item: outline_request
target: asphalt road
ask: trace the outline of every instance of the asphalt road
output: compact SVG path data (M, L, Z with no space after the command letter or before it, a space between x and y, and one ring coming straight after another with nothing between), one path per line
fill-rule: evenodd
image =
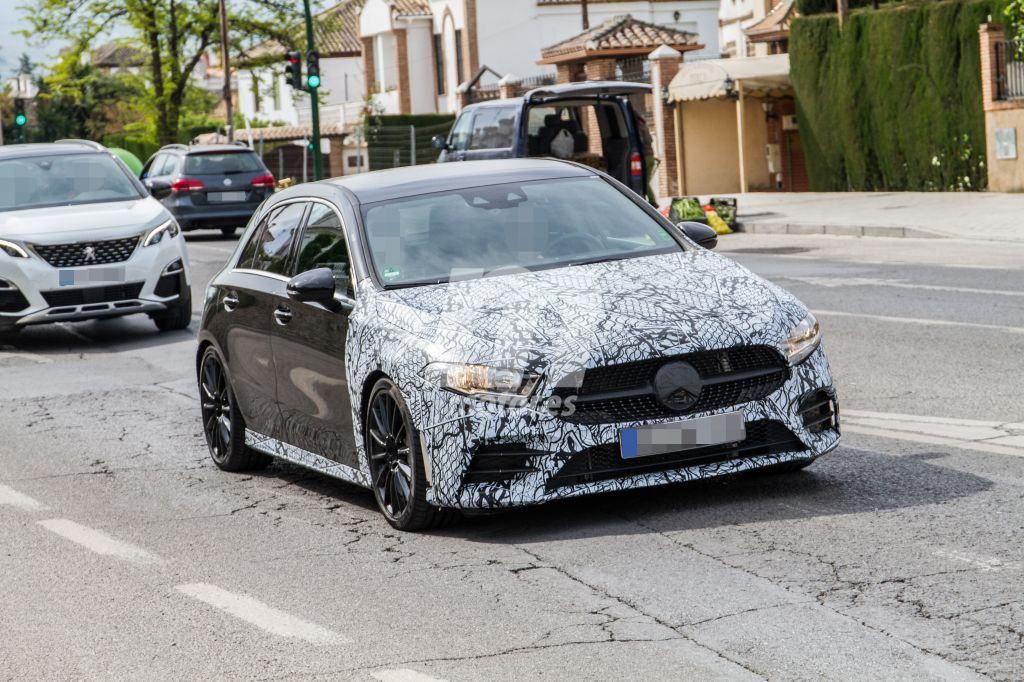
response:
M465 521L441 532L414 536L395 532L378 515L368 492L279 463L256 475L223 474L209 461L201 433L193 376L193 333L158 334L146 318L33 328L0 347L0 678L209 678L316 676L363 680L786 678L1021 678L1024 674L1024 270L1024 246L937 240L737 235L723 238L721 250L789 289L819 313L844 412L844 444L801 474L750 477L593 498ZM197 307L206 283L234 246L220 238L190 237Z

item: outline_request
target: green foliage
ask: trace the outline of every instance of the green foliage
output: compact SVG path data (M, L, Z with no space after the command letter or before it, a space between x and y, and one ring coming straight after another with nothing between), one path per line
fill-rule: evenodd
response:
M984 120L982 111L978 27L990 15L999 16L1000 0L947 0L938 2L851 13L841 33L834 14L798 18L792 24L790 39L791 75L796 96L801 133L812 191L869 190L980 190L986 186Z

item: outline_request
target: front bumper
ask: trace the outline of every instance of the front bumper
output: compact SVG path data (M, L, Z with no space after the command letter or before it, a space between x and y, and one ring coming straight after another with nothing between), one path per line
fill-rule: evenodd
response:
M791 376L782 386L762 400L681 417L687 419L742 409L748 428L748 440L733 448L708 448L707 456L674 467L671 459L638 461L636 466L609 473L607 466L618 466L618 429L640 423L579 425L530 408L498 408L442 391L430 390L423 405L412 406L429 472L428 501L438 506L464 508L496 508L538 504L556 499L722 476L798 460L814 459L834 448L839 442L838 411L833 426L807 428L801 410L812 395L828 395L835 406L831 374L822 348L792 370ZM516 472L502 481L480 481L480 458L490 456ZM603 457L606 465L586 468L592 458ZM484 464L482 470L493 471L496 465ZM668 422L676 419L657 420L643 423Z
M174 239L165 239L155 245L147 247L138 246L127 261L75 268L56 268L34 253L28 258L13 258L0 252L0 279L6 284L0 293L6 292L8 300L19 301L0 312L0 329L64 321L76 321L141 313L157 313L176 303L190 284L190 270L184 240L180 235ZM94 281L62 287L61 272L71 270L77 273L101 272L105 269L123 270L123 281ZM176 261L181 261L181 266L165 276L164 271ZM28 304L15 310L22 303Z

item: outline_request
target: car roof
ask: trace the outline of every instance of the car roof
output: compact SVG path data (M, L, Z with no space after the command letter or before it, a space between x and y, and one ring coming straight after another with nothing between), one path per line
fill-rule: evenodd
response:
M246 146L234 144L195 144L193 145L169 145L160 149L159 152L182 152L186 154L199 153L255 153L254 150Z
M360 203L371 203L430 193L509 182L520 182L570 177L585 177L597 174L591 169L571 163L550 159L507 159L426 164L352 175L322 181L348 190L354 194Z
M21 158L59 154L83 154L110 153L105 150L101 150L81 143L32 143L0 146L0 159Z

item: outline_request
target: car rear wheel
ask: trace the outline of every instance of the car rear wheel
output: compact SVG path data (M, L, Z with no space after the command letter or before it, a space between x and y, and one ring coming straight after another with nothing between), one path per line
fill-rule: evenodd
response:
M426 479L422 457L409 412L396 385L384 377L373 386L367 406L364 425L364 434L371 475L371 486L378 505L388 522L397 529L405 531L420 530L439 526L452 520L458 514L453 510L445 510L429 505L425 500Z
M245 444L245 425L223 366L218 355L212 348L208 348L202 358L199 375L199 384L203 430L213 460L220 469L234 472L262 468L270 462L271 457L251 450Z
M158 329L162 332L181 330L186 329L189 325L191 320L192 310L191 291L186 288L179 297L178 301L171 304L168 309L152 315L152 318Z

